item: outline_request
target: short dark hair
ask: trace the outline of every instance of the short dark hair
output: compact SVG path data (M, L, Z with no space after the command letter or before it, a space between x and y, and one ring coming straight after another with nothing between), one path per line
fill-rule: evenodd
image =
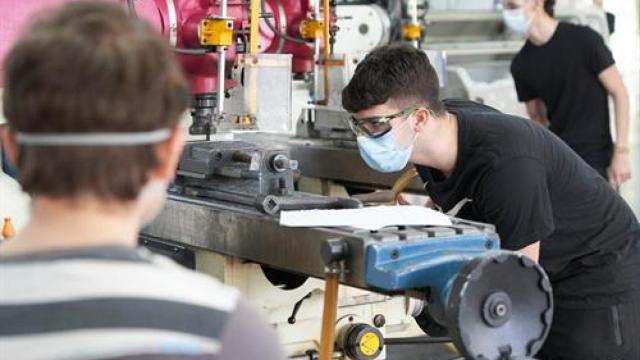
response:
M11 130L28 133L134 132L174 127L189 103L190 91L179 66L165 41L146 23L128 16L121 6L100 1L83 1L67 4L34 23L8 54L5 64L4 112ZM127 200L134 199L148 179L149 173L158 164L156 145L124 146L35 146L18 144L16 165L23 190L32 194L60 198L91 194L100 198Z
M556 2L556 0L545 0L544 3L544 9L547 14L552 17L554 17L555 10L554 10Z
M403 43L396 43L377 48L370 52L357 67L352 78L347 86L342 90L342 106L348 111L354 113L391 100L400 108L413 105L426 106L436 112L442 111L443 107L439 97L439 79L425 52Z

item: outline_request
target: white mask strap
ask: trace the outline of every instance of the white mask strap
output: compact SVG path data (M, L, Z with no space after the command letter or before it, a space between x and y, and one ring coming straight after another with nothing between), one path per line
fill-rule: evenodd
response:
M124 132L102 133L98 132L92 133L32 133L16 132L16 142L21 145L42 146L111 146L115 145L126 146L152 144L161 142L169 138L172 130L165 128L151 131L141 132Z

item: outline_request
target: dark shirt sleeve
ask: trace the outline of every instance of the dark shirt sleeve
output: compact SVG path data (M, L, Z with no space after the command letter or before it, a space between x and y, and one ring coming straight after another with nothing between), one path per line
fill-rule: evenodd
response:
M530 245L547 237L554 231L553 215L545 169L537 160L529 158L515 158L503 164L488 172L479 185L476 205L482 213L485 220L495 225L501 241L501 248L511 250L518 250Z
M539 97L531 87L525 79L523 75L519 64L517 64L518 59L516 58L511 66L511 74L513 78L518 99L521 102L526 102L535 99Z
M586 32L584 48L584 57L587 62L587 66L592 73L597 75L615 63L612 53L605 43L604 40L600 34L590 28L586 28Z
M246 303L246 301L241 299L231 316L221 340L221 351L219 354L219 360L244 360L249 359L272 360L285 360L285 355L280 340L271 326L265 321L263 316Z

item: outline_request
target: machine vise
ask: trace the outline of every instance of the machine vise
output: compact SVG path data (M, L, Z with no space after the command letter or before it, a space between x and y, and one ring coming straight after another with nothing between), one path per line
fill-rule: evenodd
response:
M220 201L254 207L262 212L273 215L282 210L293 210L325 208L356 208L362 205L358 200L333 198L294 191L294 176L298 166L297 161L290 159L288 150L273 145L238 141L200 141L191 142L186 145L180 160L176 180L170 191L174 193L212 199Z

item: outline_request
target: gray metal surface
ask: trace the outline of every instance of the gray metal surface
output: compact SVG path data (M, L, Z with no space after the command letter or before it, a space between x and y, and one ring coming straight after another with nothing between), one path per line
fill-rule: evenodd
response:
M312 277L323 278L325 274L325 265L321 258L321 245L328 239L342 238L349 244L349 255L344 263L342 283L355 287L368 288L365 278L365 250L368 245L375 242L407 240L452 235L449 228L432 228L408 227L401 230L396 227L390 227L374 232L352 228L296 228L279 226L278 218L263 214L251 207L238 204L174 195L170 195L165 207L159 216L141 231L141 238L174 242L188 247L204 249L258 263L268 265L275 268ZM457 224L454 230L456 234L467 234L494 230L490 225L466 223L469 225Z
M256 144L239 141L219 141L207 142L191 142L186 144L179 163L176 184L180 186L228 192L243 195L255 196L261 194L272 194L285 195L292 192L294 188L293 172L297 167L297 163L290 160L287 150L268 144Z
M298 161L298 169L301 174L308 177L331 180L347 185L351 185L365 189L386 188L391 188L397 179L401 176L402 172L390 173L380 173L368 167L361 158L356 147L355 141L343 139L322 139L300 138L271 134L247 134L237 135L238 139L254 142L266 142L287 148L292 159ZM425 194L421 180L417 177L409 185L406 191ZM351 130L347 130L351 134Z
M293 132L292 125L289 120L292 115L292 75L291 70L292 54L265 54L249 55L245 54L243 58L238 61L238 66L232 69L232 78L238 85L228 90L230 96L225 99L226 117L227 122L221 130L226 131L232 129L243 130L247 129L288 134ZM255 118L255 124L248 126L234 123L235 116L247 115Z
M324 278L324 267L320 255L320 247L325 240L333 238L344 238L350 243L351 255L345 266L347 271L342 282L358 287L365 287L363 276L364 262L362 253L367 237L361 238L354 236L354 232L344 229L312 228L299 228L281 227L276 218L265 215L249 207L171 195L160 215L141 232L141 236L171 241L192 247L211 250L220 253L267 265L284 270L320 278ZM398 239L396 235L383 233L371 237Z

